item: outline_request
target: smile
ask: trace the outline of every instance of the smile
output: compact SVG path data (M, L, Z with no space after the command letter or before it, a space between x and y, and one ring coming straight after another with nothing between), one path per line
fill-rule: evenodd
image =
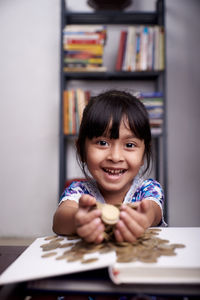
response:
M125 173L127 171L124 169L115 169L103 168L103 171L111 175L120 175Z

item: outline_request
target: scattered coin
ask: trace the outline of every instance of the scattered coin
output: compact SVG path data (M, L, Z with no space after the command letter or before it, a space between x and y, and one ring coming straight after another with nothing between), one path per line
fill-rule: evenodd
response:
M53 236L49 236L44 239L46 240L52 240L57 238L59 236L55 235Z
M122 242L120 243L115 240L113 232L113 225L106 225L104 241L100 244L88 243L75 235L75 239L79 238L79 242L63 243L62 242L57 235L56 239L54 236L54 242L50 239L48 243L41 245L42 251L47 253L43 254L42 257L49 257L55 255L54 252L47 252L57 248L63 248L71 246L71 248L66 250L60 255L54 258L57 260L67 260L67 262L81 261L83 263L91 263L97 260L99 258L84 259L84 255L97 252L102 253L106 253L115 250L117 258L117 262L122 263L130 262L139 261L146 263L155 263L160 256L173 256L177 255L175 251L176 248L183 248L186 246L183 244L175 243L171 244L168 240L161 238L157 236L162 229L156 228L151 228L146 230L142 236L137 239L134 243Z
M55 250L53 249L59 248L61 244L58 242L53 242L55 243L50 242L49 243L41 245L41 247L43 250L44 251Z
M57 252L48 252L50 253L46 253L42 255L43 258L47 258L53 256L57 254Z
M96 261L99 259L97 258L92 258L88 259L84 259L80 262L83 264L91 263Z
M72 243L65 243L60 245L60 248L65 248L70 247L74 245L73 241Z

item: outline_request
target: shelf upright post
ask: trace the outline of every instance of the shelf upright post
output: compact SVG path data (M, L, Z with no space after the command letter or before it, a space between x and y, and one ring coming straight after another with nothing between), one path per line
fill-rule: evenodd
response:
M164 216L166 223L168 220L168 169L167 142L167 98L166 83L167 85L166 78L167 74L166 61L166 31L165 29L164 35L164 66L162 82L163 98L163 108L164 112L163 121L163 136L162 140L163 144L162 143L163 149L163 176L164 192L165 196L164 207ZM158 25L162 26L165 28L165 0L158 0L157 3L158 23Z
M59 122L59 136L60 134L59 143L59 193L59 199L60 197L64 187L66 175L66 146L65 139L63 131L63 96L64 84L63 63L63 30L65 22L65 1L61 0L61 16L60 27L61 25L60 34L60 101Z

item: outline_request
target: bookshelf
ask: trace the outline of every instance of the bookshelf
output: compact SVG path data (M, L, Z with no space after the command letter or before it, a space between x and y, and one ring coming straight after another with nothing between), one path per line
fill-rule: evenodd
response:
M67 158L66 152L68 141L74 136L70 135L65 135L63 132L63 92L67 87L70 81L78 81L83 80L87 82L107 81L109 86L109 82L117 81L118 82L124 82L128 80L135 82L141 81L145 84L151 81L154 85L155 91L159 91L163 93L163 108L164 112L163 119L162 134L154 134L153 139L154 149L156 154L155 159L155 176L162 184L164 188L166 201L165 204L167 206L167 143L166 120L166 62L164 70L132 71L116 71L110 70L103 72L67 72L63 71L64 61L63 38L63 30L66 25L106 25L119 26L144 25L149 26L154 25L158 25L163 27L165 32L165 4L163 0L157 0L156 3L155 11L151 12L137 12L105 11L83 12L70 12L66 10L65 0L61 0L61 43L60 47L61 51L60 58L60 113L59 117L60 123L59 148L59 197L64 189L65 181L69 179L66 172ZM167 207L165 209L165 219L167 219ZM166 31L164 37L164 46L165 44ZM165 50L164 52L164 62L165 60Z

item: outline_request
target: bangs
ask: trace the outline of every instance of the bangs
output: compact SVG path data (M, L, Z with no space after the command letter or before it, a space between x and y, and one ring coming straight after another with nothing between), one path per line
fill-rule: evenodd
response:
M129 127L136 137L143 140L145 136L144 127L146 128L146 124L144 124L144 120L148 120L146 114L144 119L144 114L138 105L131 101L127 99L127 101L121 101L120 97L115 97L114 102L115 105L113 105L113 94L111 99L106 98L102 98L101 101L96 102L95 105L92 105L92 101L96 101L94 97L89 104L90 108L89 110L87 107L83 114L87 114L87 123L84 123L84 129L87 138L91 139L95 137L106 136L112 139L119 139L119 130L122 119L127 127Z
M114 109L110 106L108 102L106 102L105 105L97 105L93 108L88 117L88 120L86 126L86 133L88 138L91 139L94 137L105 136L107 136L112 139L118 139L119 137L119 129L123 114L121 107L115 106Z

